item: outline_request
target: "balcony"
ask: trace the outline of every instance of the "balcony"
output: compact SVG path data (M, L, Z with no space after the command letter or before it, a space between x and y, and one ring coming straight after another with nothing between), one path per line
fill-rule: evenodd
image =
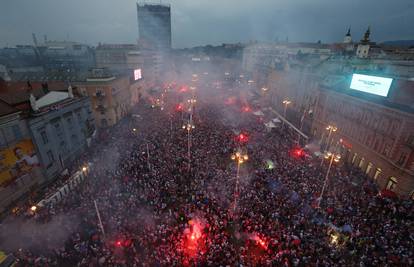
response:
M107 109L107 105L99 105L95 106L95 109L100 112L102 112L106 110Z
M105 92L101 91L99 91L95 93L94 96L99 97L97 98L105 97L106 96Z

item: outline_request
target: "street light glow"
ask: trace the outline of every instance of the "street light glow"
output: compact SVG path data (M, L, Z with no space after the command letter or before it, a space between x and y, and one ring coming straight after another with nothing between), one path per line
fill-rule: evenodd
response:
M249 159L248 155L246 154L241 153L243 152L237 151L236 153L231 156L231 159L235 161L239 164L242 164Z
M187 129L185 130L189 131L193 129L195 129L195 125L189 123L187 124L182 126L182 129Z
M336 126L328 125L326 129L326 130L336 132L337 131L337 127Z

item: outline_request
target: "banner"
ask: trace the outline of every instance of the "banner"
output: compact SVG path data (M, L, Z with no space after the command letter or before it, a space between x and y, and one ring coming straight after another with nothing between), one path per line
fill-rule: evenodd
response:
M31 139L27 139L21 141L15 145L4 149L0 150L0 187L4 187L6 186L20 177L31 172L32 168L39 165L39 161L35 153L34 147Z

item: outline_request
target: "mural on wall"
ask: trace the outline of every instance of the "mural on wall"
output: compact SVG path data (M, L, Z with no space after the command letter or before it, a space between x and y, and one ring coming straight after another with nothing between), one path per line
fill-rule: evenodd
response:
M4 187L11 183L20 177L30 172L34 167L39 166L39 162L32 142L29 138L21 141L13 146L0 150L0 187Z

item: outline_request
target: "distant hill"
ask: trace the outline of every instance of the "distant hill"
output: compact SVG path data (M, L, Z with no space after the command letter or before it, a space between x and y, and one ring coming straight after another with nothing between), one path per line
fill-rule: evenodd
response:
M410 47L414 47L414 40L396 40L392 41L386 41L381 44L387 45L394 46L401 46Z

